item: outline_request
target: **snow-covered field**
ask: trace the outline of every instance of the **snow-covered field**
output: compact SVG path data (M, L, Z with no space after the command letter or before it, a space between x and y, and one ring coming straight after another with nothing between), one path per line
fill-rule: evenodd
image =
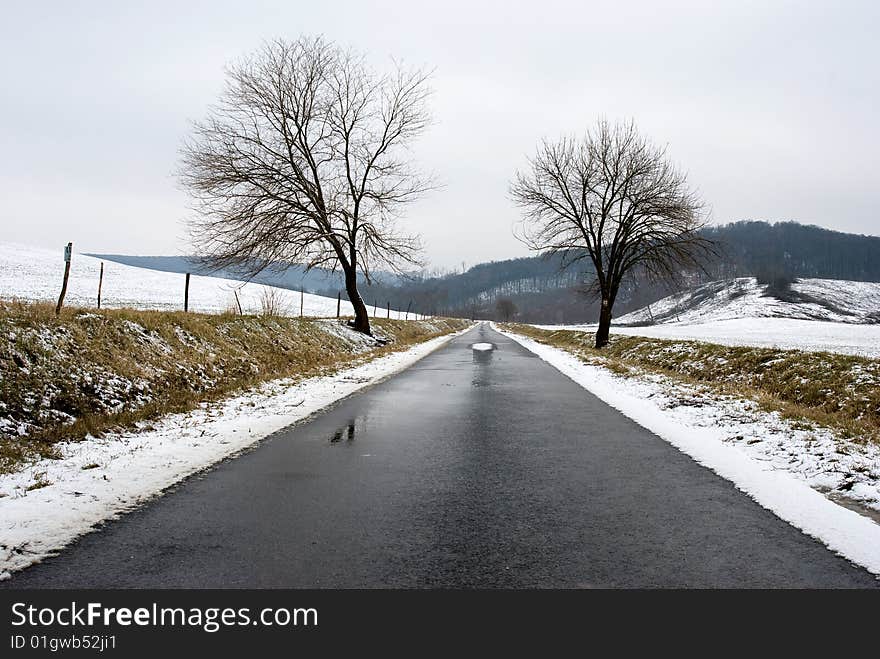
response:
M307 417L338 400L410 366L461 332L429 340L408 350L385 356L329 376L313 378L296 383L289 380L272 381L247 393L185 413L171 415L139 431L113 434L58 445L62 459L40 461L22 472L0 476L0 578L47 557L104 520L127 511L189 475L249 447L269 435Z
M504 332L605 402L725 478L782 519L826 544L829 548L880 576L880 523L831 500L850 501L878 513L871 516L880 520L880 446L848 443L825 429L796 427L775 413L762 412L754 402L724 397L650 373L624 378L600 366L586 364L570 353L515 334Z
M638 327L623 327L612 324L611 333L616 334L678 340L695 340L734 346L750 346L813 351L823 351L880 358L880 325L863 325L784 318L742 318L698 323L667 323L658 325ZM597 329L595 324L565 326L553 325L536 325L544 329L567 329L593 332Z
M880 318L880 284L831 280L806 279L792 285L792 290L806 299L834 301L837 312L817 302L786 302L762 295L763 289L752 277L715 283L688 293L667 297L642 309L615 319L610 332L617 334L679 340L696 340L722 344L833 352L880 358L880 324L867 324L873 315ZM595 331L596 324L577 325L536 325L544 329L565 329ZM663 321L656 324L633 326L626 323L647 323L651 318Z
M57 302L64 272L63 249L53 250L10 243L0 243L0 299L14 299ZM102 288L102 306L109 308L127 307L140 309L183 310L185 275L129 266L105 260ZM189 309L196 312L215 313L237 309L234 292L237 292L244 313L260 313L262 300L267 291L275 293L279 299L282 315L297 316L300 312L300 292L258 284L192 274L189 291ZM74 252L65 304L73 306L96 307L101 260ZM330 318L336 315L337 299L305 293L303 297L303 315ZM342 315L353 315L351 304L343 297L341 308ZM391 310L391 318L403 318L405 313ZM379 317L386 317L385 309L377 309Z
M669 296L638 310L617 318L616 322L621 325L641 323L700 323L745 318L783 318L851 323L880 322L880 283L805 278L792 283L789 291L781 294L782 299L766 294L766 286L759 284L754 277L712 282L679 294Z

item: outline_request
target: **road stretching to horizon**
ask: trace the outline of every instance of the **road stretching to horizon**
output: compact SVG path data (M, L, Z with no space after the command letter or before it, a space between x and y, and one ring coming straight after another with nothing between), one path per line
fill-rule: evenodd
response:
M2 581L4 588L57 587L348 587L574 587L878 587L878 580L780 519L726 481L604 403L516 343L483 324L458 337L397 376L342 401L306 422L275 434L250 451L188 479L159 498L85 536L56 556ZM472 350L477 342L491 343L494 350Z

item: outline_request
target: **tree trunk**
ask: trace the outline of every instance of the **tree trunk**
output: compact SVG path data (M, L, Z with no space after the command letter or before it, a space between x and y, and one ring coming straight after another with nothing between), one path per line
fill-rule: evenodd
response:
M371 330L368 311L359 293L357 285L357 277L356 272L351 272L345 271L345 281L347 294L355 312L354 329L365 334L371 335Z
M595 345L596 349L604 347L608 343L610 326L612 317L611 310L611 302L608 298L603 296L600 311L599 322L595 338Z

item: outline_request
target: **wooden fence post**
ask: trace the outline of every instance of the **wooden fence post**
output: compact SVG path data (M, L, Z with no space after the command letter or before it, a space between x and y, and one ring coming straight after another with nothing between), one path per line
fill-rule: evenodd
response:
M100 265L99 283L98 287L97 302L97 307L100 311L101 307L101 303L102 285L104 266L103 260Z
M387 304L387 318L390 319L390 301L388 301Z
M408 320L408 314L409 314L412 303L412 300L410 300L406 310L405 320Z
M304 294L303 289L301 286L300 307L300 316L302 319L303 315L304 299Z
M236 290L233 290L233 291L237 305L240 315L241 316L243 316L243 311L241 306L239 297Z
M65 248L64 254L65 262L65 267L62 288L56 307L55 312L56 316L59 315L63 304L67 289L72 253L72 242L69 242Z
M338 292L336 317L337 319L340 317L341 305L341 292Z
M188 313L188 301L189 293L190 277L190 273L187 271L185 279L185 288L184 311Z
M377 302L374 298L374 318L378 317L377 316Z

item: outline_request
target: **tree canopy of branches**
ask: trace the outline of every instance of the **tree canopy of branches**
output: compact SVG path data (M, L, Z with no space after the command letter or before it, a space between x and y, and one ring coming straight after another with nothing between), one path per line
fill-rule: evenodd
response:
M342 269L347 293L355 311L355 329L370 334L369 315L358 290L358 270L370 281L370 272L379 267L399 268L418 263L419 238L399 233L396 223L401 207L432 187L410 160L410 144L429 125L427 73L396 67L392 74L378 75L361 56L344 50L320 38L301 38L295 42L275 41L227 69L227 87L204 121L197 122L181 150L180 181L195 201L196 216L189 226L195 246L211 268L232 268L253 275L268 267L291 263Z
M555 142L544 141L526 171L517 173L511 188L512 198L524 211L519 237L532 250L570 255L567 264L588 257L595 267L594 291L602 298L596 337L597 349L607 344L614 303L623 279L640 269L652 279L674 278L684 269L699 267L703 258L712 252L712 243L699 233L705 225L702 201L688 187L685 175L670 163L663 148L656 146L640 134L633 122L613 124L603 119L581 139L567 137Z

